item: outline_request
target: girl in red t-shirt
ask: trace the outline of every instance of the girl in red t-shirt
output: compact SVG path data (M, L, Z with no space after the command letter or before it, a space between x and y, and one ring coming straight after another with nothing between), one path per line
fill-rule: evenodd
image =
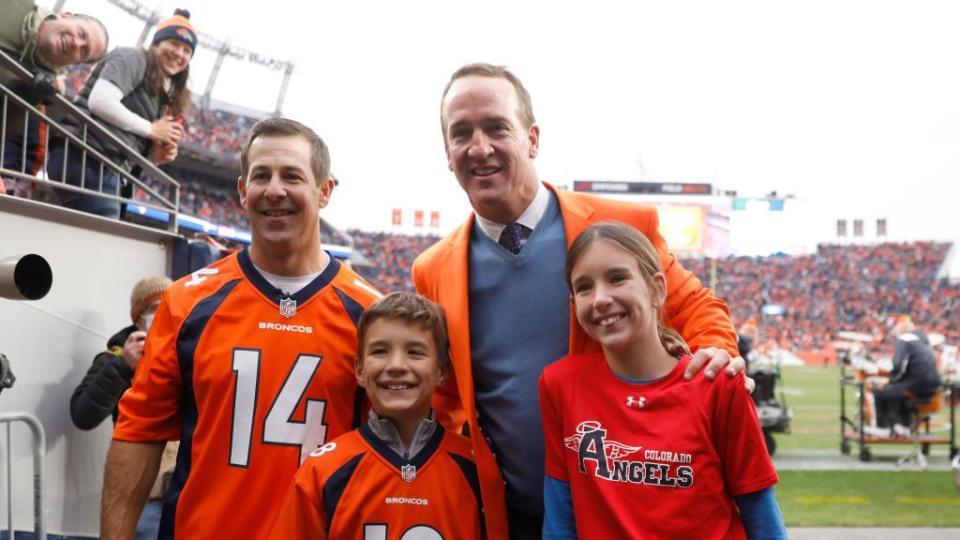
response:
M544 538L787 538L772 488L777 480L749 394L744 389L743 375L710 381L701 375L687 381L682 373L689 360L689 350L678 333L662 324L667 285L656 251L640 231L621 223L604 221L586 229L574 240L568 255L566 275L578 323L603 348L601 353L568 356L544 369L539 386L546 447L545 509Z

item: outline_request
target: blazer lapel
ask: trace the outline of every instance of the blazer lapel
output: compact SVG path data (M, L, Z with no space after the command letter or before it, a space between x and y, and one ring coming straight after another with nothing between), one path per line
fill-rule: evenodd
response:
M446 307L445 312L448 325L452 365L462 405L467 415L468 420L475 418L475 405L473 399L473 383L472 376L468 290L469 278L469 244L474 218L472 213L467 221L454 232L439 264L434 270L442 275L437 292L440 303ZM462 396L471 396L466 399Z
M556 194L565 228L566 242L568 249L576 238L578 234L591 224L591 218L595 211L593 207L588 204L586 199L568 191L556 189L547 182L543 183ZM576 319L574 306L570 303L569 353L573 354L586 351L590 341L586 335L580 328Z
M594 212L593 206L589 206L583 198L577 197L574 193L563 190L558 190L550 184L545 182L544 184L549 188L554 191L557 197L565 229L567 247L570 247L578 234L584 229L590 225L590 218Z

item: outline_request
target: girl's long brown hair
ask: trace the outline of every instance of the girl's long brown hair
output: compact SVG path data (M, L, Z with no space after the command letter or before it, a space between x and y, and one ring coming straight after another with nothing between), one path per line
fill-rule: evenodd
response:
M657 291L653 278L655 274L663 272L656 250L647 238L635 228L622 222L607 221L593 224L578 235L570 247L567 258L565 274L569 292L573 294L571 278L572 269L591 245L601 240L613 243L636 257L641 276L651 291ZM690 353L689 347L677 331L664 325L664 306L654 306L657 314L657 329L660 342L667 352L673 355Z

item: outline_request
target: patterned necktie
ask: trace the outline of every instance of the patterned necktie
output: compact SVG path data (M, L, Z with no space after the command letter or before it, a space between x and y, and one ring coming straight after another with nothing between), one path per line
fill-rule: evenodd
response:
M526 227L518 223L512 223L504 228L500 236L498 243L514 254L519 254L522 246L522 232Z

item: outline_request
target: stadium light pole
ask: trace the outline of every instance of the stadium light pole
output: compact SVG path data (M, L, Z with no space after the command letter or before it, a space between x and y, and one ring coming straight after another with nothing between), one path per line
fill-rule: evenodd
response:
M294 62L292 59L287 62L283 77L274 115L276 116L280 116L282 112L282 107L288 87L289 81L294 70Z
M150 32L155 25L160 21L159 8L157 8L146 18L145 23L140 35L137 40L136 45L138 49L143 47Z
M202 106L204 110L208 109L212 93L213 88L224 60L231 49L230 40L222 42L218 50L217 58L209 76L202 100Z

